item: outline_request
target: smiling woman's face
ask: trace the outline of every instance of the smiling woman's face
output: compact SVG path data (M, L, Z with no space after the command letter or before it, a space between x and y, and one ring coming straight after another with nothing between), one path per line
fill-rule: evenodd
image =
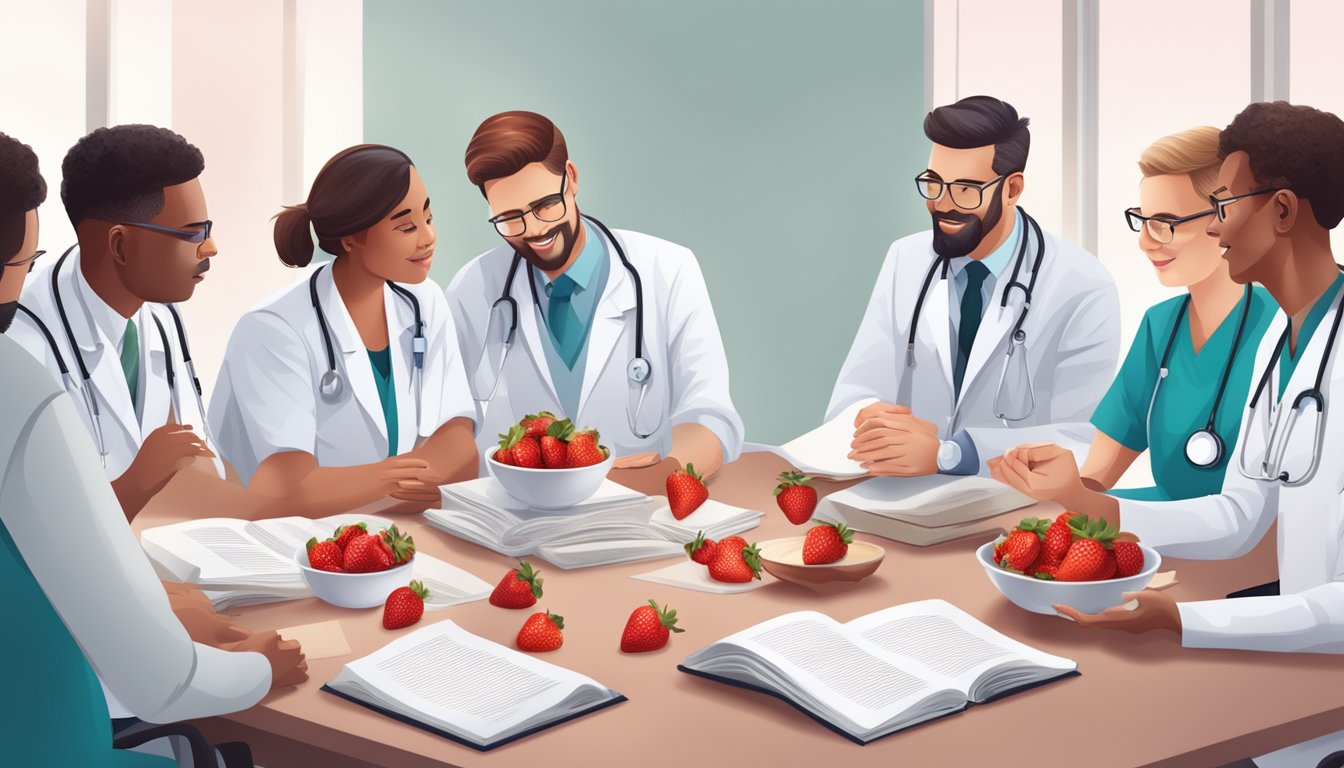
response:
M366 270L382 279L400 283L415 284L423 282L428 276L432 261L436 238L427 190L416 169L411 167L407 195L380 221L362 233L341 238L348 256L357 259Z
M1145 226L1138 235L1139 246L1149 260L1162 284L1168 287L1186 287L1201 282L1220 268L1225 269L1221 249L1215 240L1205 232L1209 220L1205 216L1176 225L1172 242L1162 243L1155 239ZM1189 176L1185 174L1165 174L1147 177L1141 182L1139 195L1141 215L1174 220L1211 209L1208 201L1197 193Z

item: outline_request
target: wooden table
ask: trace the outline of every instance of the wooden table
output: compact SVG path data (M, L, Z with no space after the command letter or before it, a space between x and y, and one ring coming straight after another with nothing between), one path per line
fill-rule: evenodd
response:
M1182 649L1169 632L1136 636L1110 631L1085 631L1062 619L1025 612L998 595L973 557L979 538L922 549L861 535L887 548L886 560L872 578L823 595L780 581L744 595L711 595L628 578L669 564L666 559L566 572L535 559L545 578L545 597L537 606L565 616L565 646L544 659L585 674L628 696L629 701L483 754L319 691L344 663L372 652L398 635L381 628L381 609L347 610L309 599L242 609L239 623L254 629L270 629L339 618L353 655L310 661L310 681L297 688L273 693L253 709L200 723L214 739L245 738L267 768L295 765L464 766L717 765L971 766L997 762L996 745L1047 732L1055 751L1033 751L1033 766L1218 766L1344 728L1344 668L1337 657ZM817 609L842 622L887 606L934 597L944 598L1015 639L1076 661L1083 674L863 745L848 742L778 699L691 677L674 669L690 653L733 632L792 610ZM769 454L748 454L711 480L711 495L718 500L767 512L750 541L800 534L778 511L770 494L783 461ZM1181 601L1208 599L1276 578L1273 532L1250 555L1232 562L1166 561L1180 579L1170 592ZM137 529L191 517L225 515L248 501L243 490L201 498L186 473L164 490L135 522ZM399 521L424 551L454 563L493 584L512 566L513 560L441 533L415 515ZM650 598L674 606L686 631L657 653L620 654L619 637L629 612ZM509 646L529 611L503 610L480 601L427 614L423 623L449 618L471 632ZM660 477L627 473L613 478L647 493L662 493ZM1032 512L1021 510L1004 517L1013 521ZM842 486L821 483L823 494Z

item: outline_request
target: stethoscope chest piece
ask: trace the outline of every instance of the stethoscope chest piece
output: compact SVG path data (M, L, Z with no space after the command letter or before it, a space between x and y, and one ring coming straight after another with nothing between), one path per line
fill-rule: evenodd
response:
M319 391L324 400L332 402L338 399L343 391L343 378L336 370L328 370L322 375L319 385Z
M630 381L637 384L642 384L649 379L651 372L651 365L644 357L635 357L628 362L627 369L627 375Z
M1185 444L1185 454L1188 461L1193 465L1200 468L1209 468L1214 467L1221 463L1224 453L1224 445L1222 439L1212 430L1206 428L1197 430L1190 435Z

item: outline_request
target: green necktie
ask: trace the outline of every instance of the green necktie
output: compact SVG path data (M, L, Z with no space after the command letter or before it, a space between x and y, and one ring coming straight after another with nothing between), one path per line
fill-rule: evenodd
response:
M959 397L969 356L983 313L982 286L990 274L990 270L980 261L972 261L964 267L967 278L965 289L961 299L960 318L958 329L958 351L954 369L954 384L956 395Z
M547 323L556 344L556 351L566 366L572 370L582 346L584 333L576 312L571 303L571 298L578 284L567 275L561 275L550 285Z
M138 329L133 319L129 320L125 331L122 337L120 356L120 361L127 384L132 404L137 401L140 360L139 355Z

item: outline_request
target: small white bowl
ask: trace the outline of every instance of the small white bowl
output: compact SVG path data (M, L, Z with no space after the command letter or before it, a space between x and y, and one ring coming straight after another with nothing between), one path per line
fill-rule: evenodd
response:
M1161 565L1161 556L1153 549L1140 543L1144 558L1144 569L1134 576L1089 582L1072 582L1040 579L1007 571L993 561L994 540L980 547L975 554L991 581L1007 599L1020 607L1032 612L1049 615L1058 615L1053 606L1058 604L1067 605L1085 613L1095 613L1124 603L1123 593L1140 591L1145 588Z
M614 463L614 453L600 464L570 469L533 469L501 464L492 457L487 458L486 463L490 473L510 496L532 509L545 510L560 510L570 508L592 497L601 486Z
M366 573L338 573L316 569L310 566L307 551L301 549L295 558L305 581L316 597L335 606L349 608L369 608L383 605L390 593L399 587L408 585L411 580L414 556L406 562L385 571Z

